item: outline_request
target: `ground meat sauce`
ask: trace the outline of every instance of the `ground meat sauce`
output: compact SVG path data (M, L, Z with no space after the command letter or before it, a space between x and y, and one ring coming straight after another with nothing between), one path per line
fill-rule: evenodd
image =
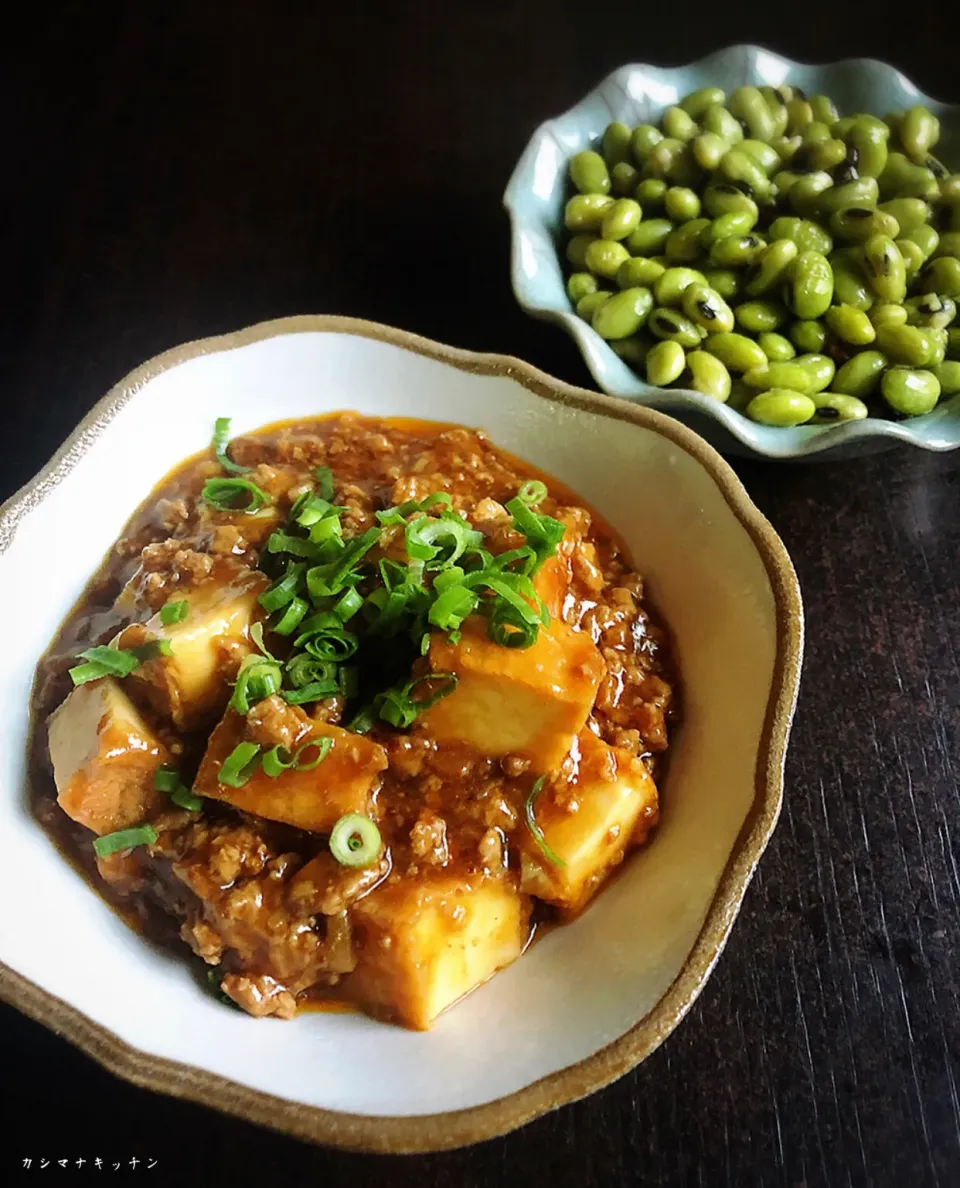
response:
M210 454L188 461L164 481L133 517L37 669L32 767L33 809L46 830L128 920L159 939L184 941L212 971L221 992L251 1014L291 1018L299 1007L318 999L355 1000L368 1012L415 1026L428 1026L437 1010L521 952L536 922L579 910L629 848L644 841L657 820L656 777L674 714L673 674L666 633L644 604L642 579L632 571L613 532L557 482L495 448L482 433L463 428L343 414L269 429L233 441L230 455L272 499L261 513L218 512L199 496L205 479L224 474ZM145 622L172 599L231 589L252 605L271 579L259 573L260 550L302 492L310 489L317 466L330 467L345 539L376 525L376 511L443 491L482 534L492 555L524 544L504 506L530 478L545 478L550 492L540 509L567 526L558 553L563 579L553 616L597 646L600 677L584 726L537 796L536 820L589 819L588 799L626 776L648 789L624 837L619 817L603 829L609 856L568 893L551 886L577 867L573 856L562 869L544 860L526 820L526 803L538 772L523 754L485 754L475 745L431 736L428 714L404 731L379 721L365 738L377 753L369 813L378 823L385 849L373 866L341 866L330 853L326 837L207 798L201 812L183 811L158 792L149 813L157 842L96 859L92 833L58 805L46 723L73 688L67 672L81 650L128 632L122 646L136 642ZM122 681L122 687L157 738L157 749L192 782L250 641L227 633L216 641L216 700L181 704L157 683ZM345 725L342 696L299 708L274 695L256 705L246 721L247 736L262 744L291 746L316 724ZM468 948L502 927L501 948L485 965ZM487 917L473 904L480 889L500 895ZM422 981L434 961L440 986Z

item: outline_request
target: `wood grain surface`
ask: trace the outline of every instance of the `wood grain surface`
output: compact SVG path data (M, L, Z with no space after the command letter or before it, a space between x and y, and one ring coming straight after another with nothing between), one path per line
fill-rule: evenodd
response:
M340 312L384 321L462 346L514 353L570 381L590 384L577 352L559 331L526 319L510 295L502 188L532 129L626 60L677 63L732 41L754 40L807 60L867 54L891 60L937 96L960 102L949 5L898 7L896 20L860 2L813 6L586 3L235 3L47 5L21 15L25 28L5 35L0 87L6 154L3 184L2 496L30 477L102 392L141 360L179 342L293 312ZM960 762L960 458L898 451L868 460L800 466L737 462L738 473L792 551L809 613L807 665L789 760L785 812L718 969L684 1025L640 1068L604 1092L480 1148L430 1157L387 1159L334 1154L125 1085L8 1007L0 1010L0 1042L7 1082L0 1176L71 1183L102 1157L104 1177L219 1186L301 1183L455 1188L517 1185L946 1186L960 1183L958 778ZM56 920L38 920L38 943L57 946Z

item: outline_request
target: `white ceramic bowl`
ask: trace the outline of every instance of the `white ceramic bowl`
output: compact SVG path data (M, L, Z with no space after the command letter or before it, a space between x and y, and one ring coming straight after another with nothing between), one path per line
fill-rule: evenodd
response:
M42 472L0 512L0 609L18 631L8 634L0 706L6 736L0 764L0 826L5 842L0 874L0 994L132 1081L226 1110L320 1142L358 1149L396 1151L436 1149L484 1139L604 1085L650 1053L683 1017L713 967L779 812L785 745L796 697L802 642L802 613L797 582L784 548L723 460L696 435L661 414L569 387L514 359L457 351L369 323L320 317L289 319L173 350L138 369L101 401ZM515 964L444 1016L431 1033L413 1033L352 1014L308 1014L289 1024L256 1020L223 1008L199 990L186 960L152 947L119 920L58 853L27 810L25 762L29 697L35 662L132 511L172 466L207 443L215 416L231 415L235 432L346 408L479 425L498 443L568 482L623 533L652 598L673 631L682 675L684 712L662 791L664 820L655 837L577 922L549 933ZM21 575L41 573L24 614Z

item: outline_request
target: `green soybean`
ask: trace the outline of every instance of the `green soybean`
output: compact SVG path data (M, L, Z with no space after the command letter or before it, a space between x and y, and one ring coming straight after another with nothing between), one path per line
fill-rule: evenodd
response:
M598 237L588 233L579 233L572 236L566 246L566 258L576 271L586 271L586 250Z
M752 138L766 142L775 135L776 123L768 105L758 88L750 86L742 86L735 89L731 94L728 105L730 113L736 118L745 122Z
M796 317L805 320L816 319L822 315L830 305L834 290L834 272L826 257L816 252L804 252L796 257L786 287L788 303Z
M763 238L754 234L740 236L729 236L715 242L710 246L709 261L713 266L723 268L732 268L744 266L754 260L763 250L766 245Z
M658 306L677 306L681 304L684 291L689 287L695 285L702 285L706 283L704 275L700 272L694 269L683 267L673 267L665 270L655 283L654 292Z
M566 205L564 214L565 226L572 231L599 231L607 211L615 204L613 199L605 195L596 193L582 194L578 193L570 198Z
M787 197L790 205L801 218L808 218L817 213L822 195L833 186L833 180L829 173L821 171L806 175L798 180L790 189Z
M745 288L746 293L752 296L760 296L768 292L782 282L794 276L799 259L797 246L791 239L782 239L769 244L757 255L750 270ZM817 256L817 253L805 253L810 256Z
M728 301L735 297L739 291L741 286L739 273L731 269L707 269L702 270L706 283Z
M734 326L734 314L730 307L718 293L704 284L692 284L683 290L682 307L687 317L710 333L733 331Z
M877 180L872 177L862 177L854 181L841 185L836 185L822 192L818 205L820 212L828 217L837 211L853 207L874 207L879 199L879 190Z
M799 364L794 359L782 362L766 362L763 366L751 369L744 374L743 379L747 385L758 390L785 389L809 394L813 389L810 375L806 368Z
M612 166L610 170L611 180L611 189L613 194L619 196L627 196L633 194L641 179L639 171L630 163L626 161L621 161Z
M653 148L664 139L663 133L652 124L641 124L634 128L631 138L631 150L635 163L640 167L644 166Z
M837 121L839 114L833 101L827 95L820 94L812 96L809 100L814 119L831 125Z
M921 367L936 361L938 344L931 331L920 327L905 325L885 325L878 328L876 342L877 346L892 362L913 367Z
M685 364L685 354L682 346L675 341L666 340L659 342L650 349L646 357L646 377L648 382L657 386L665 386L675 381L682 374Z
M679 263L692 262L701 255L701 237L711 225L710 220L703 218L695 218L684 223L673 230L667 239L664 248L664 252L668 259Z
M670 181L679 181L683 158L688 148L684 141L672 137L665 137L652 148L644 166L644 170L647 175Z
M692 141L691 149L695 160L702 169L712 172L718 167L720 161L730 146L729 142L714 132L703 132Z
M666 137L686 141L692 140L700 131L698 124L685 109L679 106L672 106L665 109L661 118L662 127Z
M953 257L940 257L935 259L925 268L918 281L918 287L925 292L932 292L953 298L960 298L960 261Z
M707 214L714 218L718 218L726 214L740 212L749 212L753 214L755 224L759 217L759 207L753 199L735 186L720 182L716 182L707 187L703 195L703 206Z
M762 333L776 330L786 322L789 316L785 308L780 303L770 300L754 300L739 304L734 310L736 322L748 333Z
M868 408L863 401L853 396L833 391L826 391L812 395L816 411L810 423L821 425L835 424L847 421L863 419L868 416Z
M598 282L596 277L588 272L575 272L568 278L566 286L568 297L575 306L582 297L598 291Z
M876 337L876 330L867 313L848 305L841 304L829 307L824 316L828 328L840 339L853 345L862 346L872 343Z
M815 393L828 387L835 376L836 367L832 359L822 354L816 353L804 353L796 357L794 362L805 369L810 379L810 392Z
M896 198L880 204L878 210L893 217L898 223L900 230L900 234L905 235L929 221L932 212L929 204L920 198Z
M921 269L925 261L925 256L918 244L913 241L901 237L894 240L903 260L908 283L914 278Z
M770 362L784 362L788 361L796 356L796 350L792 343L785 337L775 332L761 332L757 337L758 344Z
M863 264L865 274L873 290L879 298L887 302L902 302L906 294L906 270L903 258L892 239L884 235L874 235L863 246Z
M665 215L675 223L682 223L699 217L701 209L701 201L696 192L687 187L674 186L667 189L664 199Z
M635 200L628 198L619 198L606 209L603 214L600 232L602 238L610 240L623 240L640 225L642 210L640 206Z
M607 126L602 137L602 154L606 163L611 170L617 165L629 160L632 131L628 125L619 121L614 121Z
M699 119L704 130L719 136L726 142L731 145L740 141L744 138L744 132L737 118L721 103L709 104Z
M960 257L960 231L955 231L952 230L941 233L939 241L932 255L936 258L945 256Z
M852 256L834 252L830 258L833 275L835 299L839 302L867 312L875 302L875 297L863 274L862 259L859 254Z
M626 239L626 247L631 255L640 256L655 256L661 254L668 238L673 229L673 224L667 219L655 218L642 220Z
M750 401L745 410L748 417L758 423L774 427L791 427L803 424L811 420L816 411L816 406L810 396L787 389L773 389L757 395Z
M606 163L600 154L591 150L585 150L574 155L569 162L569 176L576 189L582 193L596 193L605 194L609 192L611 183Z
M609 342L614 353L632 368L637 371L643 366L651 348L651 343L644 337L637 335L630 338Z
M947 335L947 341L945 349L946 358L953 360L960 360L960 328L949 328L946 333Z
M743 373L753 368L766 366L767 360L765 354L755 341L741 334L728 332L710 335L703 343L703 348L721 360L729 370Z
M699 120L708 108L712 105L724 105L726 97L725 93L722 89L715 87L704 87L689 93L679 104L683 111L695 120Z
M644 209L661 209L668 186L662 179L654 178L645 178L638 183L634 196Z
M585 260L587 269L596 275L611 279L615 277L619 268L625 260L629 258L629 253L622 243L615 241L600 239L596 239L586 247Z
M782 162L779 155L769 144L762 141L746 137L738 146L739 150L748 154L761 168L768 175L778 168Z
M922 326L934 329L944 329L954 321L957 311L956 303L950 296L941 296L934 291L906 300L903 307L906 311L908 324Z
M917 161L923 161L939 139L940 129L939 119L924 106L919 105L907 110L899 127L899 140L908 154Z
M714 219L710 226L709 232L705 233L705 241L711 244L725 238L732 236L743 236L752 231L757 221L755 212L748 210L730 212Z
M770 194L771 184L765 172L749 154L738 148L731 148L721 159L718 172L731 183L745 183L755 195L764 198Z
M812 106L808 100L796 95L787 101L788 120L787 127L788 133L801 133L812 123L814 119Z
M725 402L729 398L731 387L731 376L725 365L715 356L703 350L695 350L686 355L686 368L689 372L689 378L685 377L681 381L683 385L721 402Z
M857 169L861 176L879 177L885 168L888 156L888 144L890 129L883 121L873 116L861 114L855 117L845 138L848 144L855 150L857 157Z
M932 367L931 370L940 384L942 396L949 396L960 393L960 361L950 361L942 362Z
M656 307L647 320L649 331L658 338L675 342L685 349L690 349L701 344L701 336L696 324L676 309L665 307Z
M792 323L788 330L788 335L790 339L799 350L806 353L817 353L824 347L826 339L826 329L821 323L815 320L799 320Z
M936 405L939 399L941 388L937 377L929 370L912 370L908 368L894 367L886 371L881 382L881 392L886 403L897 413L909 417L922 415L931 411Z
M831 138L831 129L830 125L818 119L814 118L811 122L803 127L801 134L803 144L809 146Z
M622 289L638 286L652 287L657 280L662 276L665 270L663 265L649 258L643 257L631 257L622 263L616 274L616 284Z
M644 287L635 287L619 291L597 307L592 317L591 323L594 329L605 339L621 339L631 337L640 329L653 307L653 296L649 289Z
M893 151L888 153L887 162L878 180L880 196L884 200L899 197L913 197L928 200L936 199L940 193L934 173L925 166L917 164L901 153Z
M837 371L831 385L832 391L863 399L872 393L880 382L881 377L889 363L887 356L876 350L865 350L854 355L841 366Z
M877 303L868 312L868 316L875 328L879 329L882 325L901 325L907 323L907 311L901 304Z
M877 209L865 207L850 207L835 212L830 219L830 229L838 239L850 242L864 242L873 236L879 234L895 239L900 234L900 226L893 216Z
M816 251L828 256L833 249L833 239L824 229L814 222L794 216L780 216L770 226L768 234L771 240L792 240L800 251Z
M611 294L609 290L598 290L592 293L587 293L576 302L576 313L584 320L592 323L592 316L600 306L610 298Z

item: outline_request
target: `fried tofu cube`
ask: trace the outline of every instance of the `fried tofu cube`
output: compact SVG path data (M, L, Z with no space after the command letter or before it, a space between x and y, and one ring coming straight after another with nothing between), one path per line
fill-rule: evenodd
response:
M188 602L188 613L179 623L163 625L159 613L144 624L135 624L121 632L118 641L121 649L163 639L169 640L173 654L147 661L129 677L153 706L181 730L195 729L221 713L230 695L230 686L242 660L252 649L248 631L257 618L258 596L269 584L264 574L239 567L228 582L208 581L171 598Z
M559 768L591 711L604 668L602 657L588 634L576 631L557 619L540 629L537 641L529 648L507 648L488 638L485 621L476 616L465 622L461 639L454 645L442 634L432 636L429 657L434 672L455 672L459 678L456 689L423 714L419 720L427 735L437 740L461 742L482 754L498 757L512 755L528 759L535 771L544 772Z
M442 1012L521 955L528 938L530 903L507 880L476 875L467 878L441 871L428 877L385 883L352 906L351 914L358 964L348 983L351 995L370 1012L419 1030L427 1030Z
M574 913L582 909L604 880L610 869L621 861L627 850L643 841L656 822L658 811L657 787L643 763L626 752L606 745L587 730L577 739L580 753L577 776L568 784L546 786L534 803L535 820L543 834L544 840L563 865L555 865L529 835L525 841L521 862L521 887L524 892Z
M156 769L169 760L168 751L114 678L105 678L76 687L48 720L48 744L60 806L69 817L100 835L135 826L149 817L159 806L164 797L153 788Z
M341 816L352 813L370 815L380 774L388 765L386 753L381 746L367 738L330 724L314 721L303 715L303 727L290 741L291 749L325 737L331 739L331 747L323 761L311 770L288 769L272 779L259 766L241 788L220 784L218 777L223 761L248 734L245 718L230 710L213 732L194 784L196 794L227 802L241 810L311 832L328 833Z
M534 590L545 604L552 618L556 619L561 617L565 600L569 592L572 579L571 564L568 557L556 554L545 561L533 579Z

